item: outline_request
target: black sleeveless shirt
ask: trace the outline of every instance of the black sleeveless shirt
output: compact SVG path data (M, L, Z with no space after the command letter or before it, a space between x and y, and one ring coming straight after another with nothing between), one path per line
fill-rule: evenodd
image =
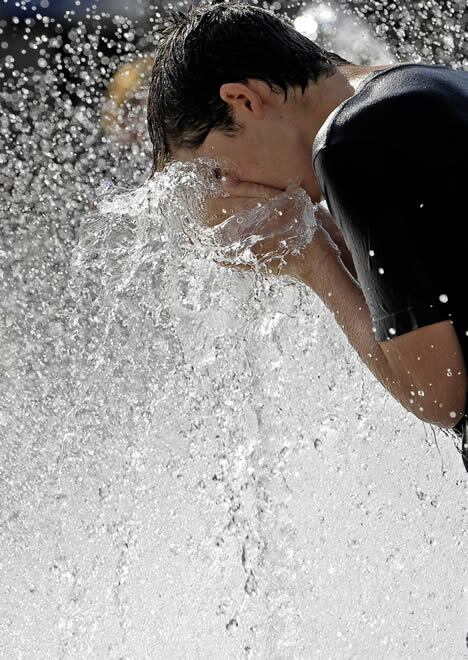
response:
M329 116L317 135L313 145L313 166L323 194L352 254L361 287L371 314L375 339L383 341L436 322L451 320L461 345L468 369L468 73L437 65L401 64L385 70L372 73L358 86L355 95L345 101ZM464 464L468 471L468 400L464 416L454 429L465 446Z

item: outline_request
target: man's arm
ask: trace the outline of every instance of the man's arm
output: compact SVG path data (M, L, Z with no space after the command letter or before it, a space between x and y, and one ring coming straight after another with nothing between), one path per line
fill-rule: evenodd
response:
M321 206L317 206L315 210L316 215L324 228L341 252L341 258L344 264L352 276L356 279L358 279L357 274L352 255L345 241L342 233L329 212Z
M317 235L309 246L309 255L304 260L300 279L317 293L331 311L353 347L370 370L396 399L408 410L424 421L449 428L453 427L461 418L463 414L467 390L467 378L462 351L451 321L444 321L423 327L386 341L377 342L374 337L370 313L358 282L349 273L340 256L331 251L326 259L321 259L321 270L308 269L307 265L316 262L318 256L314 252L319 244ZM319 227L317 233L324 231Z
M450 428L460 420L463 414L467 387L467 379L462 351L451 322L447 320L427 325L382 342L377 342L373 332L371 315L360 285L345 266L339 249L323 226L323 221L327 214L324 208L318 218L320 223L311 242L296 256L289 254L286 266L282 267L281 272L303 282L317 293L332 312L353 347L370 370L397 400L407 409L424 421ZM233 189L234 195L210 200L210 214L215 214L216 220L207 224L216 224L228 216L259 205L266 199L270 199L283 192L250 182L241 182L233 187L225 186L229 192ZM275 247L269 244L265 250L269 252Z

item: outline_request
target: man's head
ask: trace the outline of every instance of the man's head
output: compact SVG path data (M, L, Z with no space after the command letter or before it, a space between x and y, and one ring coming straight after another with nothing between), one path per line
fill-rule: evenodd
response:
M170 160L188 160L198 156L206 156L224 160L228 165L229 172L243 179L285 188L290 179L303 177L304 169L311 167L311 153L303 132L299 115L304 112L304 93L310 84L335 75L337 65L348 63L333 53L327 52L298 32L293 27L270 12L241 2L231 2L194 6L186 12L173 15L170 25L165 31L157 53L150 86L148 108L148 126L154 152L154 170L161 170Z

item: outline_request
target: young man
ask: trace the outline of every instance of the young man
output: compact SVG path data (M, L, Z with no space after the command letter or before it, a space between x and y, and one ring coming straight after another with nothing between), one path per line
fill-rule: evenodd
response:
M185 14L177 14L163 36L156 58L149 94L148 123L154 150L154 171L162 169L170 160L190 160L203 155L228 162L226 189L231 197L211 201L211 222L223 220L222 209L230 214L251 207L284 191L291 180L298 180L315 203L325 198L332 215L320 211L320 225L311 243L298 256L290 257L282 271L306 283L324 300L363 361L395 398L422 420L456 431L468 446L467 370L468 350L468 305L467 292L468 222L464 191L467 182L468 124L468 73L440 66L405 64L376 67L358 67L322 49L265 9L234 2L193 7Z

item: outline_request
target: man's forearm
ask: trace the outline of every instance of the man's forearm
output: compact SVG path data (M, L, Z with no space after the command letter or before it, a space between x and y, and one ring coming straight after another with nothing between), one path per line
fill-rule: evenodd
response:
M305 251L297 273L298 278L316 292L331 311L353 347L370 370L397 400L408 410L424 421L447 428L452 427L462 417L466 401L466 372L461 348L455 331L450 321L446 320L420 328L396 338L379 343L375 339L372 327L372 319L363 293L357 280L353 278L343 263L338 250L329 243L329 235L319 226L312 241Z
M413 409L409 402L411 385L405 380L396 377L382 349L373 336L371 316L359 284L346 267L341 257L337 255L330 255L324 262L319 272L315 271L308 272L306 268L300 279L315 291L331 311L353 347L370 370L400 403L409 410Z

